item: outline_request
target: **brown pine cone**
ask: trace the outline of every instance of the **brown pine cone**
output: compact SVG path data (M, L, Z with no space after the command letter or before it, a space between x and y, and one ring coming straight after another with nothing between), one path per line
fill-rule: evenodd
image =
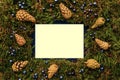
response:
M59 6L62 14L65 19L68 19L72 17L72 12L69 10L71 9L69 9L62 3L60 3Z
M19 46L23 46L26 42L26 40L24 39L25 38L17 34L15 34L15 36L16 40L19 45Z
M99 17L95 22L91 28L93 29L103 25L105 23L105 19L103 17Z
M95 69L100 67L100 64L94 59L88 59L86 63L85 61L85 63L88 68Z
M107 50L111 45L109 43L96 38L95 40L96 42L100 47L101 48L105 50Z
M58 65L54 64L52 64L48 69L48 77L49 79L53 77L53 76L58 70Z
M18 11L17 11L16 15L16 19L20 21L29 21L35 23L36 22L35 18L26 11L24 10L20 10Z
M17 72L23 69L28 63L28 61L16 61L12 66L13 71Z

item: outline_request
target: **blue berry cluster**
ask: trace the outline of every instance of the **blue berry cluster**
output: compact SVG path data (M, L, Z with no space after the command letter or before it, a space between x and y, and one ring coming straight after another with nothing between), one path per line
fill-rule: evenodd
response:
M21 26L20 25L20 29L25 30L28 28Z
M89 18L90 16L89 16L89 13L93 13L94 17L97 17L98 15L97 13L93 13L94 11L93 9L86 9L85 7L86 7L87 4L86 3L85 1L80 7L81 10L83 10L83 13L86 14L86 18ZM88 4L90 7L97 7L97 2L90 3ZM90 15L92 15L90 14Z
M33 78L33 79L37 80L35 79L38 79L38 73L34 73Z
M80 9L83 10L84 10L85 6L86 6L86 2L85 2L81 5Z
M77 61L78 60L74 58L70 58L65 60L70 60L68 61L72 62L76 63Z
M46 79L48 79L48 76L46 70L43 69L41 72L42 76Z
M9 39L13 39L14 37L14 33L15 35L16 31L12 31L12 32L9 37L11 38Z
M94 41L95 38L95 34L97 33L93 32L95 33L90 33L89 35Z
M19 1L18 4L19 8L22 8L23 9L25 5L25 2L23 2Z
M16 51L11 45L9 48L9 52L8 52L11 56L15 56Z
M82 67L79 72L79 73L83 73L84 71L84 69Z
M75 70L73 69L71 69L67 71L66 74L68 76L75 76Z

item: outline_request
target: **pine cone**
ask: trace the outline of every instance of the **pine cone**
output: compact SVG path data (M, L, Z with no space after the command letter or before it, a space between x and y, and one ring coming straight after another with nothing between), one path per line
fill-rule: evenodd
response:
M22 21L29 21L35 23L36 22L35 18L26 11L24 10L21 10L17 11L17 12L16 16L17 20Z
M58 66L56 64L52 64L48 69L48 77L49 79L53 77L53 76L58 70Z
M15 34L15 36L16 40L19 45L19 46L23 46L26 42L26 40L24 39L25 38L17 34Z
M60 3L59 6L62 14L65 19L68 19L72 17L72 12L69 10L71 9L69 9L62 3Z
M100 64L94 59L88 59L87 62L84 63L86 64L88 68L95 69L100 67Z
M95 40L96 42L100 47L101 48L105 50L106 50L112 45L109 45L109 43L96 38Z
M13 71L17 72L23 69L28 63L28 61L16 61L12 66Z
M96 21L91 28L93 29L103 25L105 23L105 19L103 17L99 17Z

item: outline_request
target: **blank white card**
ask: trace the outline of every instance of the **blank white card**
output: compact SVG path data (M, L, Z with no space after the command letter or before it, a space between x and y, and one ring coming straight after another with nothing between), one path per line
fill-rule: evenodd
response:
M36 24L35 27L35 58L83 58L84 56L84 25L82 24Z

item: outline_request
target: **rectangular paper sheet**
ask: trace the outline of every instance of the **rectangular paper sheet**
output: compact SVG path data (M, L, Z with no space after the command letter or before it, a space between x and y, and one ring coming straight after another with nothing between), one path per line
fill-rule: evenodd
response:
M82 24L36 24L35 27L35 58L83 58L84 56L84 25Z

